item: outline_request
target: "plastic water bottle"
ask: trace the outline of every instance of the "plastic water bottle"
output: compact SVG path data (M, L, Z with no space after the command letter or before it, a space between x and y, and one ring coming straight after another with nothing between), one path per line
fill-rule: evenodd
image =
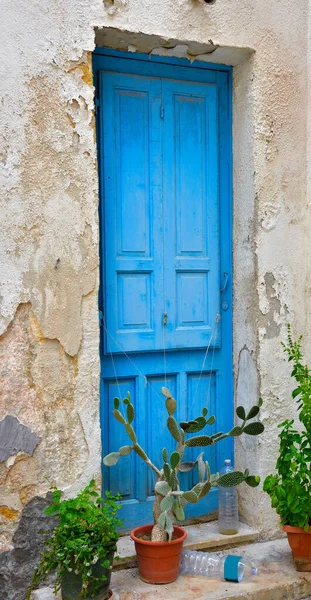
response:
M257 575L258 569L253 567L249 560L243 557L231 555L225 556L219 556L216 554L188 550L184 550L181 556L180 573L187 574L210 577L216 579L224 579L230 581L240 582L248 579L253 575Z
M219 499L218 516L219 531L221 534L230 535L238 533L238 496L236 487L223 487L219 485L219 492L218 501ZM222 475L234 471L230 459L226 459L224 467L220 471L220 475Z

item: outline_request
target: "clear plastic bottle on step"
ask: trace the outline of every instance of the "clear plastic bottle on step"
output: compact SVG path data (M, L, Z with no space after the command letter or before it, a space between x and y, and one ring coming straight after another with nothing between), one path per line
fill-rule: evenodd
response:
M225 487L219 486L218 507L218 515L219 533L227 535L232 535L238 533L238 495L236 487ZM220 476L233 471L234 471L230 459L226 459L224 466L220 471Z
M197 551L185 550L181 554L180 573L187 574L210 577L216 579L224 579L230 581L240 582L248 579L252 576L257 574L258 570L251 564L249 560L243 557L231 555L225 556L219 556L216 554Z

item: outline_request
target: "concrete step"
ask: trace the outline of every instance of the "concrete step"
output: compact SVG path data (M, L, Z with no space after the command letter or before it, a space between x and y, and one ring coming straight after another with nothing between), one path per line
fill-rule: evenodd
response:
M273 541L247 544L240 547L219 552L219 555L228 553L238 555L247 556L258 569L258 575L253 577L248 581L240 583L233 583L211 579L206 577L180 575L176 582L168 585L148 585L140 580L136 568L113 571L111 586L115 592L115 597L121 600L255 600L311 600L311 573L298 573L294 567L287 539L281 539Z
M258 531L249 527L245 523L240 523L238 533L234 535L223 535L218 532L218 521L207 522L194 525L185 526L187 533L187 538L184 543L184 549L208 550L212 551L216 549L223 548L234 547L241 544L250 543L258 539ZM130 568L136 566L136 556L134 543L129 536L123 536L118 543L118 553L119 559L114 561L114 567L117 569Z

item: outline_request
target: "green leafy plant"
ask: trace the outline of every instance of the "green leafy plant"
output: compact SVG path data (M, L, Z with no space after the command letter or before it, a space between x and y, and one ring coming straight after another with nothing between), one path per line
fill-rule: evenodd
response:
M309 367L303 364L303 356L301 348L302 335L296 342L292 340L290 324L288 327L288 345L282 344L283 350L287 353L289 362L293 362L293 367L291 375L296 381L297 385L291 395L297 401L298 416L302 426L301 430L294 428L294 420L286 420L279 425L281 429L279 453L276 465L277 473L269 475L265 479L263 488L270 496L272 506L280 516L282 524L301 527L307 532L311 524L311 375Z
M63 575L67 572L73 572L81 576L82 586L80 598L94 598L107 577L95 568L99 563L103 568L112 568L107 558L109 553L116 550L116 543L118 539L117 527L123 525L117 517L117 512L121 505L117 503L118 498L106 492L105 498L101 498L96 490L95 482L93 479L87 487L83 490L73 499L61 500L61 491L56 489L53 491L51 504L44 512L49 515L56 515L58 523L45 543L45 548L35 572L26 600L30 598L32 590L37 587L40 581L44 581L50 572L56 571L56 577L54 585L54 594L61 587Z
M134 420L135 414L129 391L123 401L126 408L126 417L120 410L120 398L114 398L114 407L113 414L117 421L124 426L131 443L107 455L104 459L104 464L110 467L116 464L121 456L126 456L133 451L153 470L157 478L155 486L155 497L153 508L154 525L151 537L152 541L166 541L172 539L174 525L176 521L183 521L185 517L184 508L188 502L196 503L209 493L212 486L220 485L226 487L235 486L245 481L250 487L255 487L259 484L260 478L249 474L248 469L244 472L237 471L220 476L211 474L208 462L203 460L204 452L200 453L194 461L184 461L184 454L187 448L205 447L213 445L230 436L236 437L243 434L252 435L258 435L263 432L265 426L259 421L253 421L259 412L262 402L260 398L258 405L253 406L247 414L242 406L237 407L236 412L242 423L226 433L220 432L210 435L204 435L200 433L205 427L213 425L216 419L213 415L207 418L208 410L205 406L201 415L190 421L177 423L174 414L178 404L167 387L162 387L162 394L166 398L167 420L167 428L176 442L176 450L169 455L166 449L162 448L162 467L155 466L137 440L137 436L132 424ZM179 473L190 471L198 467L199 481L191 490L181 491L179 481ZM198 433L199 435L187 438L187 434Z

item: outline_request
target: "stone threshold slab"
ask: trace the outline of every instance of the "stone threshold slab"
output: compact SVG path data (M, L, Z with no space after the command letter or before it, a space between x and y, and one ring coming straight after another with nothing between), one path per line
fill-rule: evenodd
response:
M202 523L194 525L185 526L187 533L187 537L184 543L184 549L211 550L235 546L245 543L249 543L258 539L259 534L257 530L251 528L244 523L240 523L238 533L234 535L223 535L218 532L218 521L211 521L213 522ZM136 556L134 543L129 536L122 536L118 542L118 553L119 559L114 561L114 568L119 569L130 568L136 565Z
M258 575L245 582L234 583L203 577L184 575L179 576L175 582L167 585L148 585L140 580L136 568L113 571L111 586L118 600L294 600L311 599L311 573L298 573L294 567L291 552L286 538L273 541L253 543L229 550L216 552L220 555L231 554L247 556L254 566L258 567Z

